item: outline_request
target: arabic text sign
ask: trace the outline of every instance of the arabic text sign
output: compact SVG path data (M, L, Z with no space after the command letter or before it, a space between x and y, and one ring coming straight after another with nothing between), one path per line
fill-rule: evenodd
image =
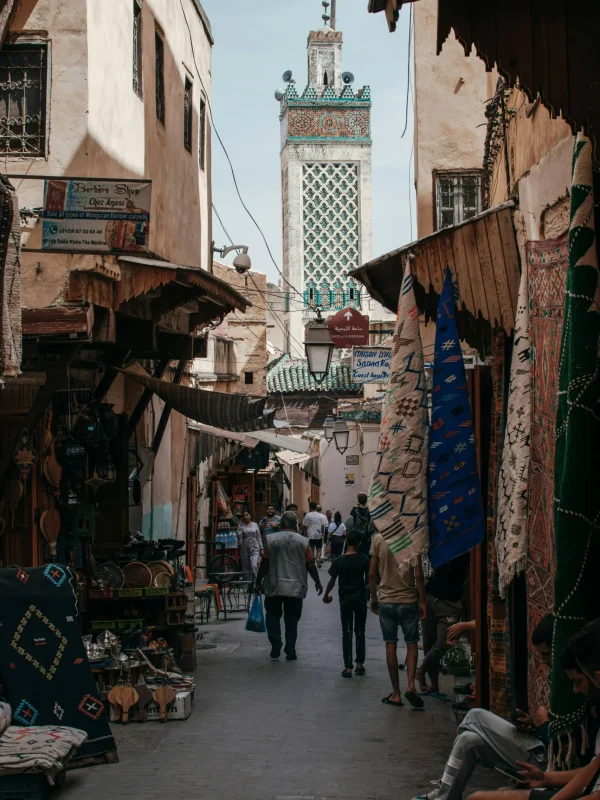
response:
M339 311L327 320L335 347L342 348L349 348L354 345L364 345L368 344L369 338L369 318L353 308L346 308Z
M353 347L352 372L352 382L357 383L380 382L388 381L390 375L390 367L392 355L392 349L389 347Z
M120 181L65 179L65 180L45 180L44 205L42 216L42 249L87 252L147 252L148 242L150 221L151 183L147 181Z

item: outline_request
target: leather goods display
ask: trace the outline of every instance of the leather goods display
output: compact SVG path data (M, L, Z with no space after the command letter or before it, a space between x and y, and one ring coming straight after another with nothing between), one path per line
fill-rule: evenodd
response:
M167 713L168 709L176 700L176 694L172 687L167 685L163 685L158 687L153 694L153 698L159 708L161 722L167 722Z
M138 702L139 696L135 688L129 683L113 686L108 695L108 700L116 709L120 719L124 724L128 724L129 720L129 714L130 708Z
M147 685L143 684L135 685L135 689L138 695L138 722L142 723L147 721L148 705L153 701L153 694Z

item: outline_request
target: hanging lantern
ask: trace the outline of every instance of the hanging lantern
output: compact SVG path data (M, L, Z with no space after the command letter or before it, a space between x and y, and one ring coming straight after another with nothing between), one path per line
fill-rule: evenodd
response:
M347 450L349 442L349 429L346 420L337 420L335 421L333 429L333 437L336 448L341 455Z
M333 431L335 422L332 416L328 416L325 420L323 424L324 433L326 441L331 441L333 438Z
M329 371L334 347L330 330L326 321L320 317L320 312L318 312L319 316L306 327L304 344L310 375L318 382L323 381L327 375Z

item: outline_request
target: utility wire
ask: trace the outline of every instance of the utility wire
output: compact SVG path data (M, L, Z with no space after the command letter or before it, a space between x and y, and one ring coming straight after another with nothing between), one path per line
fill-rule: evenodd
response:
M412 36L412 21L413 9L411 3L409 14L408 48L407 83L405 113L405 123L401 138L403 138L407 130L408 122L408 114L411 79L411 58Z
M238 184L237 179L233 165L227 150L221 137L216 127L209 94L206 89L197 65L192 33L190 27L182 0L180 0L180 4L188 32L195 69L205 94L212 127L225 155L230 168L236 192L242 206L258 230L263 240L269 255L277 271L288 286L299 293L296 287L293 286L284 275L274 258L266 237L261 227L243 200Z

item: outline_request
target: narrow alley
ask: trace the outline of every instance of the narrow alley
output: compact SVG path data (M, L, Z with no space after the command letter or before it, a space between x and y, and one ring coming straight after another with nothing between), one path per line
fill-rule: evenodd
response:
M65 789L57 795L57 800L119 798L153 800L169 796L192 797L260 800L329 798L407 800L422 789L429 790L429 781L440 776L456 730L450 704L428 699L425 712L383 706L381 700L390 690L378 620L370 613L367 625L367 676L344 680L340 676L342 664L338 600L326 608L311 586L299 628L298 662L270 661L266 636L245 632L243 615L210 626L200 645L194 712L188 721L112 727L119 748L120 764L71 772ZM176 761L177 777L163 765Z

